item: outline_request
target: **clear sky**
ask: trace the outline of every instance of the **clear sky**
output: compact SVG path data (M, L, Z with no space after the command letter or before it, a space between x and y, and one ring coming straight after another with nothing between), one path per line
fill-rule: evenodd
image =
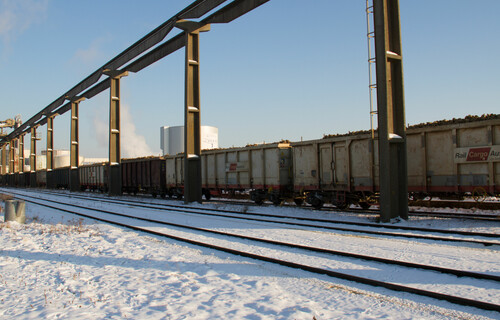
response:
M220 147L241 146L252 143L321 138L325 134L341 133L370 128L365 0L272 0L229 24L212 25L212 30L201 35L201 95L202 125L218 126ZM18 114L27 120L108 61L192 2L187 0L86 0L0 0L0 121ZM403 50L406 116L408 124L463 117L469 114L500 113L500 0L400 0ZM122 157L160 153L160 126L183 125L184 73L184 50L182 49L136 74L131 74L122 80L122 127L127 128L128 134L122 137ZM109 90L80 104L80 154L89 157L107 157L107 133ZM56 149L68 149L70 117L68 113L55 118ZM38 145L39 150L46 148L44 139ZM46 126L38 130L45 136ZM180 32L174 29L168 37Z

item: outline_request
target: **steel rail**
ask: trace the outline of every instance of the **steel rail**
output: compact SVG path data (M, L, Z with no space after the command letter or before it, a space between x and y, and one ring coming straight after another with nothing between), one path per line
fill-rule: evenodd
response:
M454 269L408 262L370 256L321 248L288 243L267 239L259 238L214 230L178 224L149 218L139 217L107 210L90 208L83 206L72 204L70 204L58 201L41 199L33 196L25 196L24 197L28 197L50 202L82 209L87 209L113 215L135 219L143 221L157 223L182 228L238 238L270 244L305 250L310 251L335 255L359 259L369 261L374 261L382 263L402 266L410 268L414 268L435 271L442 273L455 275L459 277L469 277L478 279L489 280L500 282L500 276ZM127 206L130 204L122 204ZM186 213L190 213L188 210ZM30 201L25 199L23 200Z
M249 214L259 216L281 218L290 218L292 219L319 222L335 223L351 225L357 225L378 228L396 229L412 231L429 232L448 234L452 234L468 236L476 236L492 238L500 238L500 234L471 232L466 231L434 229L414 227L367 223L359 222L353 222L337 220L313 218L295 217L286 217L269 214L247 212L243 213L241 211L204 208L205 211L213 211L247 215ZM157 203L153 205L172 207L183 208L200 209L195 207L176 205L161 203ZM38 190L44 193L53 194L68 194L49 191L44 191ZM109 197L91 197L103 200L112 201ZM145 202L132 200L123 200L133 203L139 203L143 204ZM79 195L73 194L70 196L76 197ZM238 204L245 204L242 202L234 202ZM86 198L82 194L81 197Z
M332 277L364 284L372 286L381 287L395 291L406 292L442 300L461 305L474 307L486 310L491 310L500 312L500 305L492 303L459 297L401 285L352 275L292 262L232 249L181 237L126 224L107 219L73 211L45 204L41 204L31 200L24 200L26 201L53 209L69 213L128 228L134 230L156 235L187 243L249 258L307 271ZM123 214L106 212L106 210L84 208L84 209L96 211L114 215L123 216ZM128 216L128 218L138 219L137 218ZM49 202L51 200L41 200ZM63 204L69 206L74 205Z
M441 237L387 232L353 229L338 227L312 224L273 220L252 218L247 215L252 215L260 217L270 217L278 219L296 219L294 220L339 224L358 225L372 227L379 227L378 225L363 223L348 222L332 220L297 217L288 217L257 213L243 213L239 211L222 210L207 208L202 209L194 207L163 204L146 204L137 201L127 200L128 203L140 203L142 207L146 208L163 210L157 206L170 208L164 210L183 212L202 215L209 215L234 219L273 223L297 226L317 228L321 229L360 233L375 235L409 238L413 238L426 240L455 242L480 244L485 246L500 245L500 242L493 242L480 240L460 239ZM123 204L124 200L115 200L98 197L90 197L93 200L98 199L103 202ZM241 215L245 217L203 212L199 211L221 212ZM430 232L435 232L437 229L432 229L418 228L419 231ZM70 196L84 199L89 197L70 195ZM488 234L498 239L500 236L495 234ZM479 234L471 233L467 234L476 236ZM449 231L447 230L438 230L441 231Z
M208 211L221 212L242 215L251 215L261 217L269 217L283 219L293 219L303 221L342 224L377 228L381 229L404 230L408 231L429 232L456 235L475 237L480 237L500 239L500 235L494 233L474 232L455 230L447 230L423 228L415 227L399 226L359 222L326 219L295 217L288 217L262 213L244 212L233 210L227 210L207 208L200 209L196 207L176 205L163 203L155 203L155 204L145 204L147 205L153 205L167 207ZM91 198L109 202L116 201L109 198L103 197L91 197ZM500 242L478 242L485 245L500 245ZM132 203L144 204L144 202L132 200L123 200ZM448 239L452 241L454 239L446 238L439 238L433 237L432 240L437 239L437 240ZM63 193L44 191L44 193L53 194L63 194ZM86 198L86 196L71 194L72 197L77 197ZM322 226L312 225L306 225L304 226L327 228ZM115 200L118 202L123 201L121 200ZM386 233L392 235L395 233ZM355 232L359 230L351 230Z

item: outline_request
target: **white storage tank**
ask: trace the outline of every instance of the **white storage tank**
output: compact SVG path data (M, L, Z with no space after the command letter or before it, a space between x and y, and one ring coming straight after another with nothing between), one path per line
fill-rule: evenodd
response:
M184 152L184 126L165 126L160 128L161 137L160 142L163 155L173 155ZM201 149L215 149L219 147L218 140L218 128L211 126L201 126Z

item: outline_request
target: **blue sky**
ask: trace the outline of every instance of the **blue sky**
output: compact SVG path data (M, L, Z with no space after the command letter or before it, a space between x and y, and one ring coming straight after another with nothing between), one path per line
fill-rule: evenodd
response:
M272 0L228 25L212 25L212 31L201 34L201 92L202 124L219 127L220 147L241 146L251 143L321 138L323 134L342 133L369 128L369 108L365 0ZM57 0L0 0L0 120L20 115L27 120L95 70L189 4L187 0L134 0L69 1ZM405 84L406 122L410 124L461 117L470 114L500 113L500 42L498 37L500 30L500 0L416 1L400 0ZM122 141L123 157L160 152L160 126L183 125L184 50L180 50L136 74L131 74L122 80L122 125L130 132ZM109 92L105 92L80 104L80 130L81 154L90 157L106 157ZM56 148L69 149L69 119L69 113L55 118ZM45 148L43 139L38 145L39 150ZM44 138L46 127L40 129Z

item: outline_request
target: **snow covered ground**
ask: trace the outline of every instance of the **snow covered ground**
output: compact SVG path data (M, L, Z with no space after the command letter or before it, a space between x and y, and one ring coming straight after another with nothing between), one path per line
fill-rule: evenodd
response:
M500 319L500 313L459 306L445 302L363 285L231 255L121 228L34 205L27 204L27 224L3 223L3 213L0 218L0 285L0 319L310 319ZM412 225L495 233L500 233L499 222L489 227L487 222L469 222L427 218L401 223ZM478 256L475 248L469 248L474 261L457 261L457 268L500 274L499 262L495 265L494 257L500 258L499 246L483 248ZM381 250L370 237L353 239L349 247L332 235L336 250L370 253L370 249ZM448 256L447 250L453 250L453 246L443 246L441 250L436 249L425 258L440 263L454 264L440 257ZM411 242L394 242L394 256L401 257L413 250ZM267 208L282 214L294 215L299 210L294 208Z

